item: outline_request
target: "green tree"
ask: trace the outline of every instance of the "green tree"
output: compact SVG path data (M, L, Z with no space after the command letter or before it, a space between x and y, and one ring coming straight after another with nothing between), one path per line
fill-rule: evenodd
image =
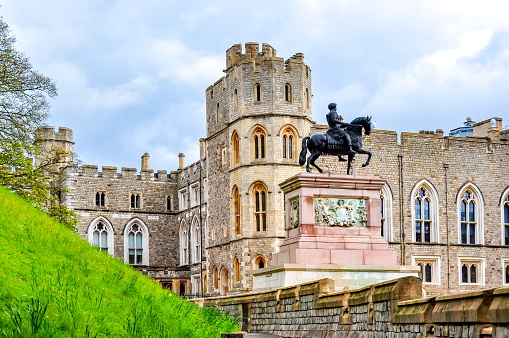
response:
M72 228L76 223L76 215L60 203L60 187L52 183L59 175L59 169L69 157L60 150L54 150L49 154L45 154L43 161L34 167L32 159L41 152L38 142L36 130L45 122L49 115L49 107L48 98L57 96L57 90L54 82L49 78L42 75L33 69L28 59L25 55L14 48L15 38L7 24L0 17L0 184L17 193Z

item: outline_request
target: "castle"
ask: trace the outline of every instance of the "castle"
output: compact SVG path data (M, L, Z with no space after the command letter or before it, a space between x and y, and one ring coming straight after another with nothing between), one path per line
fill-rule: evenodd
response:
M103 166L100 172L96 165L65 167L63 184L68 188L64 203L80 215L78 234L103 251L121 259L176 292L195 295L223 295L249 291L253 287L252 271L272 265L272 257L285 237L283 194L279 186L282 181L304 170L297 162L302 139L310 134L326 132L328 126L318 125L312 120L311 103L312 99L311 70L304 62L304 54L298 53L286 60L277 56L275 49L267 44L246 43L244 50L238 43L227 50L225 76L206 89L206 137L200 140L200 159L191 165L185 166L183 153L179 155L179 169L170 172L150 169L149 154L142 155L141 170ZM397 253L400 265L420 265L425 289L431 293L479 289L509 285L509 130L503 130L502 119L495 118L476 123L469 121L470 137L445 136L442 130L400 134L392 131L376 130L364 138L364 148L374 152L371 165L365 168L355 165L354 175L378 175L387 182L381 192L381 235ZM72 131L66 128L44 127L40 132L46 147L60 146L72 151ZM330 172L342 173L346 170L336 157L322 156L317 163Z

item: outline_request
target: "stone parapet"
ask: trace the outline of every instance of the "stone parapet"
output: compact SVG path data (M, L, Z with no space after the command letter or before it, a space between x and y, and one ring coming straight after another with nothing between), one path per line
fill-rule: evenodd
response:
M358 289L342 292L333 292L333 280L326 279L265 292L195 300L199 305L218 308L243 318L243 330L287 337L397 337L507 337L509 333L509 316L508 287L439 297L422 298L422 281L415 277L406 277L375 284Z

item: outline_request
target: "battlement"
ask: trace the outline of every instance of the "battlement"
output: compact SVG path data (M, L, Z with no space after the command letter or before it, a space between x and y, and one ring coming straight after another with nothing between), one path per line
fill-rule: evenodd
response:
M71 172L78 176L87 177L99 177L116 179L133 180L171 182L174 178L173 174L168 174L166 170L159 170L155 173L153 169L143 170L138 173L137 168L130 168L122 167L119 173L117 167L111 166L102 166L102 171L99 171L97 165L83 165L79 167L75 166L69 169Z
M72 129L65 127L58 127L56 130L54 126L42 126L37 129L37 137L42 140L49 141L60 141L73 143L73 133Z
M245 45L245 53L243 53L242 48L242 44L236 44L229 48L226 52L226 68L227 70L233 66L239 65L242 61L247 60L254 60L258 65L262 58L273 57L277 57L277 53L275 49L270 45L266 43L263 43L261 53L260 50L260 46L258 42L246 42Z

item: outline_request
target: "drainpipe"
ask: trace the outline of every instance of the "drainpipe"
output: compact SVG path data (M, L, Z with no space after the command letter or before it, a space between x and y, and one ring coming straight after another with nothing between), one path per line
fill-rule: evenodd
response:
M201 161L202 161L200 158L199 165L199 215L200 237L200 289L199 287L200 293L200 295L203 299L203 237L202 216L202 192L203 188L202 175L202 168Z
M400 231L401 261L401 265L406 265L406 251L405 238L406 236L404 226L404 215L403 190L404 186L403 179L403 155L398 153L398 158L399 180L399 198L400 220Z
M450 250L449 227L449 215L448 211L449 207L448 198L448 172L449 166L448 162L443 164L444 169L445 191L445 209L446 227L446 231L447 253L447 286L448 292L450 289L450 273L451 269L450 258Z

